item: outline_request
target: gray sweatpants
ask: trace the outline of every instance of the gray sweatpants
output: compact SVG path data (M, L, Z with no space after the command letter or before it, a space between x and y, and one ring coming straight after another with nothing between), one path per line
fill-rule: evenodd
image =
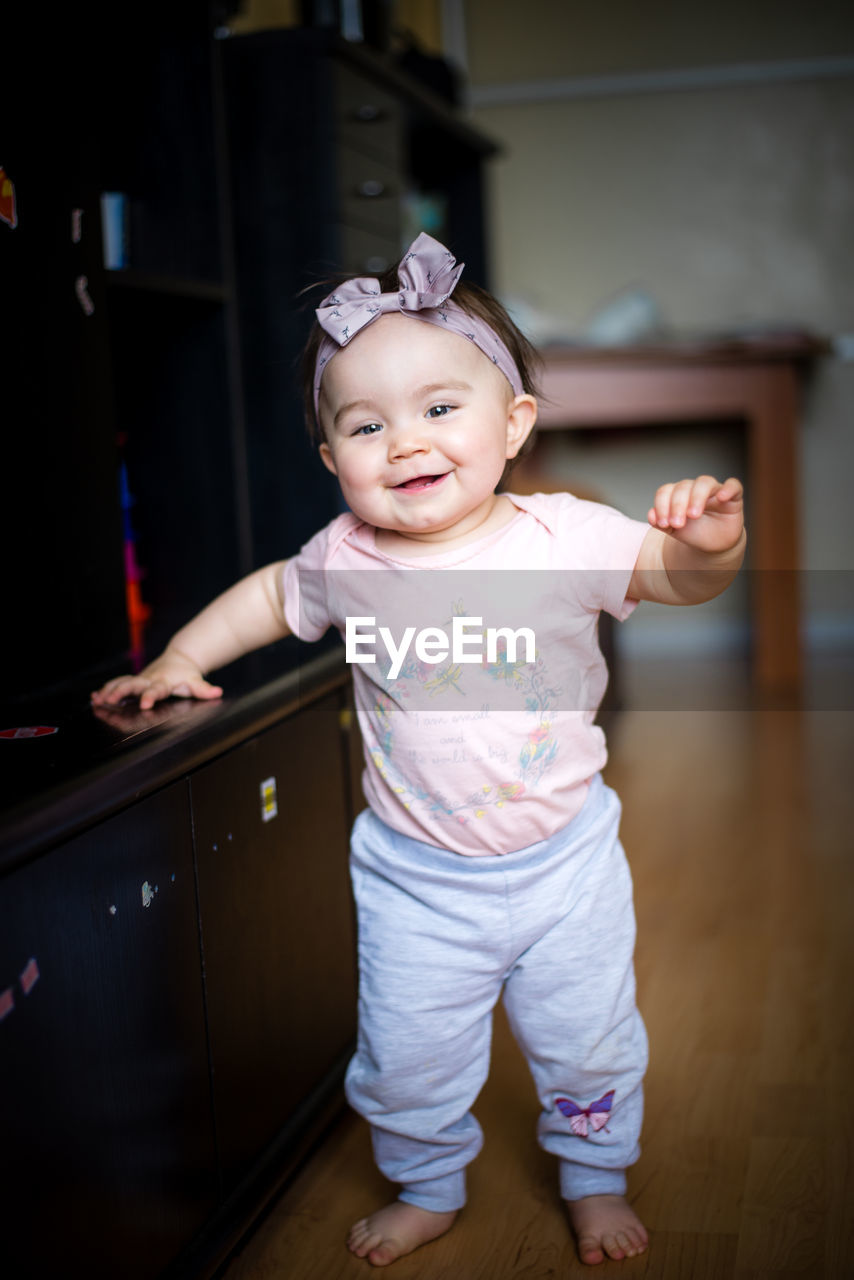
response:
M351 868L358 913L360 979L358 1047L346 1074L350 1105L370 1122L376 1161L384 1176L402 1186L400 1199L433 1211L453 1210L465 1204L465 1168L482 1148L482 1131L470 1110L488 1075L493 1009L502 992L511 1027L529 1063L542 1108L538 1125L538 1142L560 1159L560 1192L565 1199L625 1191L625 1168L638 1158L647 1040L635 1002L633 959L635 928L630 874L618 836L620 805L615 793L596 776L582 812L556 836L510 854L472 858L412 840L393 831L367 809L357 818L352 839Z

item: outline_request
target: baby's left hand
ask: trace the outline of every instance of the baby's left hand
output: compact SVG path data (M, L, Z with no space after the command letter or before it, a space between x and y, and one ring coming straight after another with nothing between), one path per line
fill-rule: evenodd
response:
M647 517L650 524L682 543L708 553L727 551L737 544L744 528L743 487L741 482L733 476L721 483L712 476L703 476L663 485L658 489Z

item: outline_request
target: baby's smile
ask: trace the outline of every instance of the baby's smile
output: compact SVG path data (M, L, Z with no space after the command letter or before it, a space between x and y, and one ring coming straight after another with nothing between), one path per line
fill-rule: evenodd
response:
M396 491L409 492L422 492L435 487L444 480L449 473L435 474L416 476L393 487Z

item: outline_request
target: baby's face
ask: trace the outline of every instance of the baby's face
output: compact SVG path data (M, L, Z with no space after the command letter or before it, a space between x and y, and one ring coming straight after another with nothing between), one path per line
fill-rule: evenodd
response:
M505 377L471 341L432 324L399 315L384 315L372 323L331 359L322 379L319 408L325 441L320 450L324 463L338 478L344 498L353 513L375 527L421 541L440 541L474 532L490 513L506 460L515 456L533 424L531 396L515 397Z

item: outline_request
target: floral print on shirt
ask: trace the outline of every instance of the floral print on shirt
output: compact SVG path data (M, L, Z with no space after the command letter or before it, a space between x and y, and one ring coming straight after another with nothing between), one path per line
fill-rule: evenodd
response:
M434 817L465 823L483 816L488 808L502 809L539 785L558 755L558 742L552 731L551 717L561 690L551 685L546 663L537 652L533 662L508 659L506 641L498 639L496 660L490 663L485 657L479 667L493 682L502 686L504 694L518 694L517 713L524 731L515 764L506 780L485 783L464 797L451 800L439 790L430 791L414 785L395 757L394 719L407 711L403 709L414 683L421 692L448 705L448 699L465 698L465 667L450 660L439 666L423 661L408 653L397 679L388 683L388 693L377 691L372 720L379 733L370 753L374 766L407 809L428 809ZM454 616L467 616L461 599L453 604Z

